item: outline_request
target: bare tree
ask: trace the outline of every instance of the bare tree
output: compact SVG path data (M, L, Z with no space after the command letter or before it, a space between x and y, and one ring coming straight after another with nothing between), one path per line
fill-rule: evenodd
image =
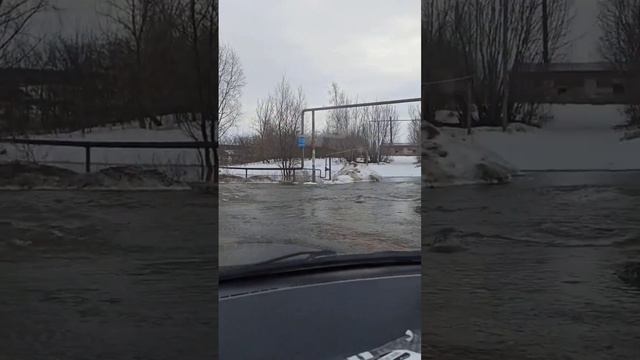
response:
M352 121L352 115L349 109L346 108L342 109L334 109L329 111L327 123L327 132L334 134L346 134L350 126L350 122ZM330 87L329 96L330 104L334 106L342 106L351 104L351 100L349 98L339 86L337 83L333 82Z
M31 45L30 36L31 36L27 30L33 19L36 15L49 9L51 4L49 0L2 0L0 3L0 63L3 66L14 66L30 55L35 46Z
M39 61L39 55L36 49L41 39L36 38L29 32L29 27L38 14L52 8L48 0L2 0L0 4L0 67L12 67L18 65L32 66ZM32 115L31 108L14 83L14 87L11 101L3 106L3 113L0 118L0 130L13 135L24 134L30 130ZM33 92L30 96L39 96Z
M423 6L423 51L424 57L423 76L427 81L473 75L474 79L473 98L479 109L479 124L496 125L501 123L500 114L505 91L506 77L502 65L503 56L501 38L503 26L502 17L502 1L490 0L427 0ZM541 62L543 53L542 8L540 1L522 0L508 0L506 31L508 43L506 57L509 70L515 64L529 62ZM549 54L552 60L562 58L572 17L573 0L557 0L549 2L548 8L549 26ZM524 105L511 102L509 106L508 118L530 121L536 112L537 104ZM452 102L461 113L460 119L464 119L468 108L464 96L455 95ZM426 108L427 116L432 115L434 109ZM432 104L437 107L444 104Z
M256 114L257 116L257 126L259 135L264 143L271 150L269 151L277 161L282 172L283 180L288 181L292 179L293 173L290 169L297 164L297 144L296 137L301 131L300 114L305 106L305 98L301 88L296 91L292 89L286 78L283 77L272 93L264 100L259 100Z
M126 50L133 55L132 57L131 70L121 75L126 75L128 84L126 88L129 92L129 97L133 113L140 123L143 127L144 114L148 113L146 101L148 97L147 94L148 87L144 85L145 81L143 74L146 64L147 58L143 55L147 44L145 40L153 14L154 8L154 0L107 0L108 9L104 14L117 29L117 33L126 40L122 43L131 47Z
M358 154L362 152L367 147L366 140L362 138L359 132L359 123L362 117L362 108L352 108L334 109L329 111L326 128L323 135L325 141L332 150L339 153L349 161L355 161ZM352 99L341 89L337 83L332 83L329 90L329 103L334 106L348 105L357 102L357 98Z
M256 131L258 135L258 145L259 149L262 154L262 161L270 161L274 159L276 155L276 146L275 142L276 136L274 124L274 105L268 97L267 100L259 100L256 109Z
M239 57L229 45L221 45L219 48L218 61L218 116L219 128L218 133L219 139L224 138L230 128L235 126L241 114L241 102L242 88L246 83L243 71Z
M217 183L219 174L218 147L218 117L215 100L217 91L218 57L217 45L218 27L217 0L181 0L182 8L179 24L179 30L187 45L190 63L187 67L190 71L185 72L186 82L189 89L186 93L193 94L194 99L187 103L190 108L190 114L182 124L187 134L197 141L204 141L214 144L213 148L204 149L202 158L206 171L204 175L204 180Z
M419 145L421 141L421 124L422 114L419 105L410 105L409 110L411 121L409 127L409 142L412 144Z
M132 107L134 116L142 123L148 119L158 122L157 115L173 114L187 134L196 141L211 142L213 146L198 153L202 163L202 177L207 181L217 182L218 173L217 146L219 135L217 107L218 62L219 58L217 43L217 0L108 0L109 10L105 15L115 26L116 31L111 36L114 42L119 40L124 46L123 59L130 64L115 75L122 83L122 90L126 94L124 107Z
M394 106L390 105L383 105L381 106L375 106L364 108L360 122L360 135L367 143L368 161L379 163L384 160L384 155L383 151L384 145L390 143L391 130L391 126L398 118L398 114Z
M372 107L360 107L336 109L330 110L326 128L324 132L324 137L330 139L331 147L339 152L350 161L355 161L356 155L364 155L367 161L379 162L383 160L383 154L382 149L385 144L393 143L399 131L398 115L396 109L392 106L374 106ZM331 104L335 106L357 103L357 98L352 99L334 82L329 89L329 99Z
M640 0L614 0L602 1L599 2L599 13L598 20L602 34L600 38L600 52L603 57L619 69L633 72L637 74L640 73ZM640 125L640 105L633 105L625 107L628 125ZM628 89L634 91L638 89ZM637 97L639 94L633 94Z

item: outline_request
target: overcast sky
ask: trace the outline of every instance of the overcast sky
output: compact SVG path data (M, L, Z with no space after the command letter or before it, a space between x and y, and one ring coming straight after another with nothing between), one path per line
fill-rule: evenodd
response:
M242 62L247 82L243 95L244 125L254 118L257 99L266 97L283 75L294 87L302 86L309 106L319 106L328 104L328 92L331 82L336 82L349 93L364 101L420 97L420 0L274 0L266 1L244 0L220 0L220 41L230 45L238 54Z
M246 129L255 116L255 107L258 99L266 97L282 76L286 76L293 86L303 88L309 106L325 105L328 101L328 87L334 80L349 93L364 101L391 99L420 96L420 0L220 0L220 41L231 45L240 57L247 81L242 100L244 113L242 127ZM57 4L65 11L60 15L42 17L36 27L47 33L62 28L64 32L71 33L78 29L94 29L99 18L95 11L104 7L104 0L58 0ZM596 22L597 0L575 0L576 15L571 35L575 42L568 51L570 61L598 61L596 43L598 36ZM407 118L404 111L399 117Z

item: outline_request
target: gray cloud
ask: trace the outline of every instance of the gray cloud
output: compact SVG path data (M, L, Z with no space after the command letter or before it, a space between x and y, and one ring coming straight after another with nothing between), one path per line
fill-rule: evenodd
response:
M247 81L243 101L245 117L244 126L253 118L256 101L268 94L284 74L294 86L302 86L307 98L308 105L322 105L328 102L327 92L331 82L336 81L351 94L358 95L361 100L385 99L420 96L420 0L352 0L348 1L332 0L280 0L268 1L240 0L220 0L220 39L234 48L242 61Z

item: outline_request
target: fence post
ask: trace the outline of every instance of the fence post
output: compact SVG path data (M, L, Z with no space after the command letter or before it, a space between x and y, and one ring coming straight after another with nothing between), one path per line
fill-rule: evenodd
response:
M91 168L90 161L91 163L90 146L86 146L85 149L85 171L86 173L90 173Z
M292 173L293 181L295 184L296 178L296 172L295 167L293 170L292 168Z
M471 125L472 119L471 115L472 109L472 81L468 79L467 84L467 97L467 114L466 119L467 135L471 135Z
M245 168L245 180L248 180L248 168Z

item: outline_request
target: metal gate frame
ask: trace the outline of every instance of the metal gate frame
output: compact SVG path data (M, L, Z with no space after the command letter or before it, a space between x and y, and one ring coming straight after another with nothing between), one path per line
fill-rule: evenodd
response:
M329 106L310 108L306 108L301 111L301 135L304 135L304 127L305 113L311 112L312 125L311 138L312 164L312 182L316 182L315 155L315 149L316 145L315 138L315 111L322 111L340 109L361 107L383 105L417 102L421 102L423 98L410 98L395 100L381 101L362 103L357 103L345 105ZM304 146L301 150L301 168L304 168Z

